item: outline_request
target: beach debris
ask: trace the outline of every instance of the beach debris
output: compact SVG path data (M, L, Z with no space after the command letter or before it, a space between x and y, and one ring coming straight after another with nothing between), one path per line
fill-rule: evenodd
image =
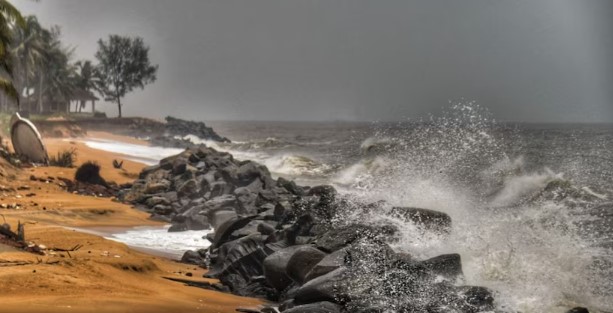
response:
M42 141L41 136L36 127L30 120L21 117L18 112L11 117L11 141L16 154L31 162L42 164L48 164L48 155L45 146Z
M65 249L67 248L60 248L56 247L48 248L48 250L56 252L66 252L71 259L72 257L73 256L69 253L71 252L74 252L79 250L79 249L83 247L83 245L79 244L77 244L71 248ZM61 255L62 257L64 256L62 255Z
M112 162L114 168L117 169L122 169L124 161L123 160L120 162L114 159Z
M4 223L0 227L0 243L30 252L38 254L43 254L39 247L25 241L25 224L34 224L36 223L30 222L21 223L19 220L17 226L17 231L13 232L10 225L6 221L4 215L0 214L4 220Z

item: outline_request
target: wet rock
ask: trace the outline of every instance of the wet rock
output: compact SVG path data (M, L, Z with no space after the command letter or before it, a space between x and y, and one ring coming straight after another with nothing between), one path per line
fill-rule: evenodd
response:
M309 281L313 279L329 273L345 265L345 259L347 256L347 249L341 249L326 255L325 253L321 260L314 265L311 270L306 273L303 277L303 281Z
M218 210L214 210L210 211L207 215L211 224L214 229L218 229L219 227L220 226L229 220L237 217L236 211L232 210L220 209Z
M147 194L155 194L166 191L170 186L170 182L166 180L162 180L162 181L151 183L146 186L144 193Z
M174 212L174 209L170 206L161 204L154 206L153 211L154 213L160 215L168 215Z
M193 196L197 196L198 187L198 183L194 179L190 179L182 184L177 190L177 193L179 197Z
M254 214L258 213L255 204L257 198L257 194L252 192L248 188L244 187L239 187L234 191L238 205L237 214Z
M215 230L215 235L214 240L211 246L216 247L226 242L230 237L233 232L242 228L248 224L255 217L250 216L248 217L236 217L231 219L227 221L221 225Z
M203 212L208 212L215 211L223 209L228 209L235 210L237 206L237 201L235 196L227 194L213 198L205 202L203 208Z
M156 165L149 166L142 169L140 175L139 173L139 178L142 179L143 179L147 177L153 173L161 169L160 165L156 164Z
M289 286L292 282L292 279L287 275L286 270L290 260L296 251L303 246L292 246L287 248L277 251L266 258L263 263L264 275L266 277L266 281L272 286L278 290L283 290Z
M324 252L309 245L303 245L298 248L291 257L287 264L286 272L289 277L297 283L302 284L307 281L307 274L318 264L322 261L326 255ZM322 274L313 276L313 278L323 275L333 270L332 268L330 271L323 272L322 270L317 272ZM326 266L328 264L322 264L322 266Z
M389 215L396 217L405 219L423 227L428 230L446 233L449 233L451 229L451 218L446 214L441 212L425 209L406 207L393 207Z
M210 193L210 197L213 198L225 195L230 194L234 191L234 186L224 181L216 181L214 182L209 184Z
M342 308L340 305L330 302L324 301L326 302L319 302L302 305L296 306L292 308L283 312L292 313L340 313Z
M390 236L395 233L395 229L386 227L377 227L360 224L353 224L336 228L329 231L320 236L316 241L316 246L322 250L328 252L332 252L340 249L359 239L364 238L375 239L380 236Z
M180 261L182 263L197 265L202 267L206 267L206 265L205 261L198 252L191 250L187 250L183 255Z
M271 235L275 233L275 228L270 224L262 222L260 222L259 224L258 222L257 229L255 230L263 235Z
M156 206L157 205L170 205L170 202L164 197L157 196L153 196L153 197L148 198L145 203L148 207L152 208Z
M459 254L445 254L423 261L422 265L433 273L433 275L441 276L451 280L454 280L459 277L463 275L461 262L461 258Z
M309 303L325 301L337 302L339 298L338 294L341 282L345 279L347 268L341 267L329 273L309 281L301 287L300 287L296 293L295 298L296 303Z
M492 295L491 291L484 287L470 286L464 286L459 288L458 293L460 301L455 303L455 306L460 308L464 312L473 313L490 311L494 310L494 299Z

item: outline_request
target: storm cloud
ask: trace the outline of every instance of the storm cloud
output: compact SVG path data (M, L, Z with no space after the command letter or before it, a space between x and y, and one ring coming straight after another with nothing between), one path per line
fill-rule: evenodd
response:
M451 100L473 100L486 107L500 120L538 122L613 122L613 0L530 0L508 1L474 0L375 1L369 0L177 0L43 0L39 2L20 0L15 3L26 14L36 14L43 25L61 25L64 42L75 47L76 59L93 59L98 39L113 34L139 35L150 45L152 61L160 65L157 83L128 95L124 107L126 115L160 117L170 114L186 118L207 120L396 120L437 114ZM101 106L111 115L117 114L114 104Z

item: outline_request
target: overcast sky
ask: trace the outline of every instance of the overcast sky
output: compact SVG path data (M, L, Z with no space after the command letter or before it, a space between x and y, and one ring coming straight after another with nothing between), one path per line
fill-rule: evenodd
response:
M151 46L151 60L159 65L158 80L143 91L137 90L125 98L124 115L162 117L169 114L199 120L398 120L435 114L451 100L461 99L474 100L486 107L500 120L539 122L613 122L613 0L422 0L124 0L14 0L24 14L36 14L44 26L60 25L64 42L76 48L76 59L94 59L98 39L112 34L139 35ZM113 115L117 114L115 106L105 105L101 108Z

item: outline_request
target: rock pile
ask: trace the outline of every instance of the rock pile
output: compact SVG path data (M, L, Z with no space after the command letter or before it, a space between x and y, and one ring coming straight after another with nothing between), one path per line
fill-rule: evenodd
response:
M189 121L176 118L169 116L165 118L166 122L165 129L167 134L171 136L185 136L190 134L205 139L221 142L229 142L229 139L221 136L215 132L212 128L207 126L202 122Z
M261 297L280 303L279 310L285 312L480 312L494 310L492 293L487 288L472 286L457 286L463 273L459 254L442 255L428 260L419 260L409 255L393 251L388 243L397 239L398 229L390 224L369 223L369 213L384 210L382 203L368 204L356 203L341 197L332 186L304 187L282 178L274 180L266 167L251 161L238 161L231 155L202 146L188 149L178 155L164 159L159 164L144 169L132 187L121 192L120 198L138 205L151 212L153 217L173 223L170 231L214 228L215 232L208 235L207 239L213 244L207 249L188 252L183 258L194 264L208 263L207 277L216 278L234 294ZM396 207L385 211L389 216L419 225L426 231L448 234L452 220L446 214L425 209ZM363 212L361 223L338 217L348 212Z
M150 136L150 142L154 145L159 146L181 148L187 148L192 146L195 144L185 137L189 135L194 136L200 139L221 142L230 142L230 140L217 134L213 129L202 122L188 121L169 116L165 118L166 122L162 128L163 132L154 136ZM157 132L154 130L148 130L147 134L153 134ZM137 133L141 131L140 128L136 128Z

